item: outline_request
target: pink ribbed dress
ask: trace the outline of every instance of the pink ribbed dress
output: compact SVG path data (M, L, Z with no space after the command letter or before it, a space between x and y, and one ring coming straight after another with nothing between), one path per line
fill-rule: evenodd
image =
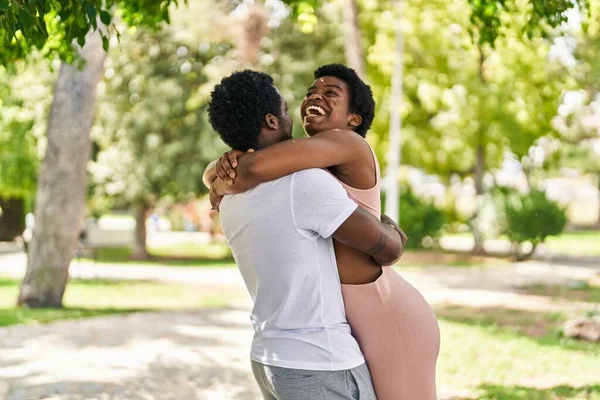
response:
M383 273L375 282L357 285L342 284L342 291L348 321L364 355L371 373L378 400L437 400L435 379L436 363L440 346L440 334L437 319L431 307L418 290L408 283L391 267L383 267ZM379 165L374 154L377 174L377 182L373 188L365 190L356 189L341 182L351 199L379 218L381 213L380 200L380 176Z

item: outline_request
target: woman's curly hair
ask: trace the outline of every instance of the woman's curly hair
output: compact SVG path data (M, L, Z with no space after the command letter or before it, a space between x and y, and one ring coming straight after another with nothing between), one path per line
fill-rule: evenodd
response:
M353 69L341 64L330 64L319 67L314 73L314 78L317 79L327 76L333 76L343 81L348 85L350 90L349 111L362 116L362 123L354 129L360 136L365 137L368 130L371 126L375 113L375 103L371 89L358 75Z

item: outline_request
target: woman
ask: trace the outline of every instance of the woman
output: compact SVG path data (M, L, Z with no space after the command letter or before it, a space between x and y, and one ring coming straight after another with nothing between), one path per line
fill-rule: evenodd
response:
M220 196L245 191L259 184L308 168L327 168L342 184L352 199L380 219L379 165L374 153L364 138L374 116L374 103L370 89L351 69L341 65L327 65L315 71L315 81L307 93L301 107L303 126L310 138L285 141L253 153L229 152L220 159L215 170L208 172L208 181L212 182L216 176L220 177L211 188L211 202L218 203ZM336 256L348 321L366 359L379 400L436 400L435 367L439 349L439 328L433 311L422 295L390 267L381 267L369 256L334 241Z

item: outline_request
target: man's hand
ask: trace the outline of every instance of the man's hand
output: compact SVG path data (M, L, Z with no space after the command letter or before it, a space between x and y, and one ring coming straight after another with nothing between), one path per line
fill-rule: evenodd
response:
M219 206L223 198L223 196L218 194L216 189L215 182L218 182L216 181L211 185L209 193L209 198L211 205L213 211L219 211Z
M218 160L216 166L216 173L218 178L230 185L232 185L234 181L232 180L236 177L235 169L238 164L238 158L246 153L238 150L232 150L223 154ZM251 149L247 152L252 152L255 151Z

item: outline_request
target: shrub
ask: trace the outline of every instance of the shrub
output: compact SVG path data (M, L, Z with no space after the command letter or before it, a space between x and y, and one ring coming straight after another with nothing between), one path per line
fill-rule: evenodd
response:
M24 198L6 198L0 197L0 241L11 241L22 234L25 229L25 202Z
M458 208L456 196L448 192L446 195L445 201L441 209L444 219L444 232L451 233L457 233L469 228L469 223L472 217L471 215L467 215Z
M432 201L421 198L415 194L410 186L403 186L401 190L399 210L400 220L399 225L408 237L406 248L423 248L423 241L427 238L435 239L439 237L442 228L444 224L444 216L441 210ZM382 195L382 204L385 205L385 195Z
M503 232L510 240L513 245L513 252L518 262L525 260L532 256L537 246L545 241L547 237L559 235L564 229L567 222L566 210L547 197L543 191L533 190L528 194L523 195L514 191L504 190L504 204L503 211L504 217ZM532 248L528 253L523 253L521 248L523 243L532 243Z

